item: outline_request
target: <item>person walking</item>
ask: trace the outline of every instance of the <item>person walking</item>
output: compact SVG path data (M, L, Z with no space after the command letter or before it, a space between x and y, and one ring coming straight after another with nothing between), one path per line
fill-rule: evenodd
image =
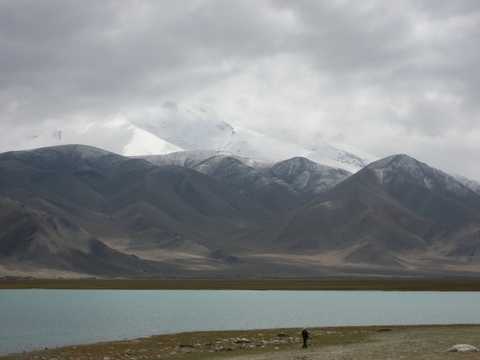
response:
M303 348L307 348L308 346L308 341L310 337L310 335L309 331L305 328L304 328L301 333L303 341Z

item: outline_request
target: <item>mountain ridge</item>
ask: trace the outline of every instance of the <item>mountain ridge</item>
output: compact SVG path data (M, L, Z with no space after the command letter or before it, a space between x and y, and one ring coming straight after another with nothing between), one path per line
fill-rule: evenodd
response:
M440 267L454 260L448 255L464 253L463 262L476 261L476 254L480 245L476 240L480 222L480 196L462 185L449 175L405 155L395 155L373 163L344 181L328 192L313 200L299 210L280 236L282 243L290 243L289 247L293 249L320 249L343 248L347 255L344 260L384 265L387 258L398 264L400 259L411 267L430 266L429 261L436 261L436 266ZM362 248L369 247L371 251L358 252L359 243ZM475 254L468 259L467 248ZM373 254L382 255L376 260Z
M402 275L480 274L480 196L450 175L404 154L397 154L374 162L354 174L317 163L303 157L295 157L275 163L260 162L226 152L186 152L163 156L127 157L97 148L81 145L66 145L0 154L0 249L0 271L25 272L32 271L101 276L202 276L206 277L271 276L334 276L340 274Z

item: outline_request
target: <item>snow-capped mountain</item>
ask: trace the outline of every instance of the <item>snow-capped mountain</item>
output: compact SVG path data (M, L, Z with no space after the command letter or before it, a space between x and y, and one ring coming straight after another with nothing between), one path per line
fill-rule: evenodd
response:
M144 159L156 165L174 165L193 169L207 175L215 177L234 184L238 187L243 188L247 185L248 191L272 185L285 187L288 191L310 195L321 193L331 188L351 175L348 171L319 164L303 157L296 157L275 163L260 162L226 152L216 151L185 151L162 155L140 156Z
M63 122L60 127L58 121L31 127L27 129L22 129L1 138L0 151L23 150L69 144L83 144L102 148L128 156L164 154L186 150L191 151L212 152L226 153L262 163L273 163L295 157L306 157L318 163L355 172L364 167L369 161L364 158L321 141L311 144L301 144L278 139L271 136L227 123L211 110L201 106L181 106L175 103L167 103L153 111L135 115L127 115L104 121L87 121Z
M465 196L467 196L472 193L471 189L456 178L440 170L431 167L405 154L397 154L377 161L367 166L367 168L373 171L376 175L380 183L385 185L394 183L407 182L435 191L450 192Z
M330 189L351 175L351 173L342 169L334 168L316 163L308 159L300 157L297 157L276 163L269 171L276 177L289 184L294 190L305 193L312 194L319 194Z
M366 157L362 157L341 149L335 147L326 143L320 143L310 148L312 152L309 154L309 158L312 159L321 164L327 165L332 167L341 168L351 172L355 172L361 169L367 165L370 161Z
M167 142L186 150L210 150L220 152L225 152L242 157L246 157L263 162L276 162L294 157L305 157L322 164L355 172L364 167L369 161L351 153L337 148L321 141L312 145L304 145L280 140L258 132L232 125L220 119L213 111L200 107L182 107L176 104L169 103L159 110L131 120L133 124L153 134Z
M72 125L67 124L60 128L53 128L46 126L33 127L17 133L9 134L8 137L2 137L0 144L0 152L15 150L27 150L51 146L55 146L71 144L82 144L102 148L114 152L130 156L139 155L166 153L183 150L180 147L173 145L124 119L118 119L113 121L84 123Z
M236 159L248 166L255 168L263 168L269 165L269 163L258 161L245 157L239 156L229 152L213 150L192 150L190 151L178 151L165 154L139 156L157 165L171 165L185 167L195 169L200 167L205 168L205 163L209 163L211 159L228 157Z
M470 179L460 175L455 175L456 180L458 181L476 193L480 195L480 182Z
M448 268L452 262L472 263L477 261L480 248L478 240L480 232L480 196L463 185L453 177L407 155L394 155L373 163L300 208L285 227L277 241L288 244L294 249L327 251L335 250L345 262L350 264L359 263L408 269L425 268Z
M159 164L180 166L156 166L141 159L134 159L86 145L65 145L26 151L9 152L0 154L0 250L0 274L4 266L33 275L40 271L63 271L100 276L186 276L213 275L230 276L267 274L306 275L325 274L326 269L333 275L349 273L362 274L441 275L456 271L480 273L480 197L449 175L405 155L395 155L373 163L353 175L299 157L272 164L256 163L238 156L215 152L186 152L163 156ZM161 156L146 156L158 160Z

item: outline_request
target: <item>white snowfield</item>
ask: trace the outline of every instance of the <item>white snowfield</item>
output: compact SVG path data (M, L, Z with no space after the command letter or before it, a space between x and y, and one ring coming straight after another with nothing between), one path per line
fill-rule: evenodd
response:
M351 153L337 148L329 144L320 141L310 146L280 140L252 130L233 126L220 119L212 112L203 108L185 108L174 105L162 107L162 111L144 115L141 119L133 119L132 121L136 126L145 130L185 150L209 150L230 153L241 157L253 159L260 162L276 162L294 157L305 157L322 164L355 172L364 167L369 161Z
M168 153L181 150L183 149L158 137L124 119L118 119L107 122L101 122L85 123L81 125L66 125L60 129L39 127L41 128L32 128L19 133L14 133L5 138L0 143L0 152L4 152L14 150L28 150L45 147L72 144L80 144L87 145L99 148L129 156L151 154Z

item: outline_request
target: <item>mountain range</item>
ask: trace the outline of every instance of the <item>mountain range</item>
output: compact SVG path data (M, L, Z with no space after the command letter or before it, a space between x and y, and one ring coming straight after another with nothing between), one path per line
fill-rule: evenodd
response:
M22 132L5 132L5 136L1 136L0 151L15 150L25 150L43 147L70 144L83 144L101 148L127 156L155 155L183 151L203 151L227 153L265 163L273 163L297 156L306 157L318 163L355 172L364 167L371 159L370 155L358 156L358 149L352 152L344 150L342 145L338 147L318 139L312 144L276 138L275 136L254 130L236 126L219 119L215 112L204 106L190 106L168 102L151 114L145 114L140 118L130 118L119 117L104 121L94 121L82 123L62 124L61 129L51 124L37 127L33 126Z
M179 151L164 155L150 155L129 157L86 145L63 145L0 154L0 275L20 276L67 277L91 276L108 277L257 277L382 275L397 276L477 275L480 270L480 195L468 183L406 155L395 155L371 163L355 173L321 164L300 156L277 161L254 159L224 150Z

